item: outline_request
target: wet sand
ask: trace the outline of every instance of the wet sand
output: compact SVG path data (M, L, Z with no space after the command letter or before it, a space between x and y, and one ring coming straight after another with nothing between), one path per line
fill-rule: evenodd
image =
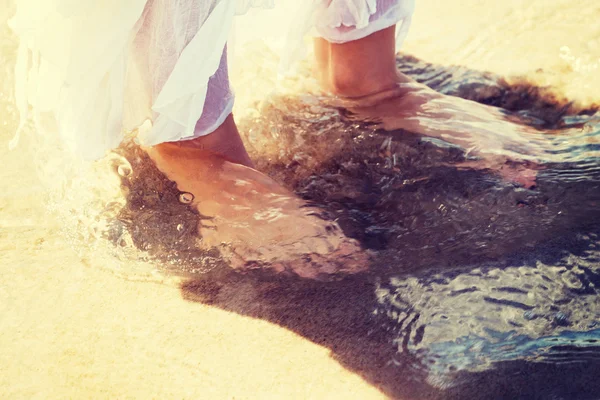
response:
M0 397L5 398L354 398L386 398L373 379L366 380L331 357L331 350L277 324L197 303L174 285L123 279L107 269L98 268L98 261L76 253L69 238L61 233L61 220L47 213L42 203L45 195L28 158L32 154L22 150L9 153L4 145L0 150L5 168L0 173L3 191L0 195L0 264L3 280L0 289ZM557 84L556 91L585 104L592 104L594 89L600 89L598 75L581 68L582 63L591 69L600 56L600 32L592 25L600 10L592 1L582 1L577 9L568 2L560 0L529 3L521 1L458 2L422 0L405 48L407 52L434 63L457 64L510 76L524 74L540 84ZM569 46L571 54L584 60L577 69L560 52L561 46ZM9 110L9 121L0 133L1 142L9 141L14 111ZM253 301L251 289L247 295L237 296L238 301ZM0 93L2 104L11 96L9 92ZM298 316L315 314L298 307ZM28 149L27 137L19 149ZM436 23L444 16L445 24Z
M339 397L381 398L379 392L331 359L327 350L275 325L184 300L177 289L157 283L130 282L88 267L72 254L65 243L50 239L39 245L17 246L9 251L15 255L3 256L2 313L0 395L6 399L45 398L332 398ZM19 237L10 242L35 241L53 234L49 229L18 229Z
M28 170L29 165L19 152L3 152L2 159L12 167L2 172L1 180L15 183L0 199L0 260L3 282L0 287L0 397L7 399L50 398L211 398L217 399L272 398L333 398L338 397L383 398L380 393L355 374L349 372L330 358L328 350L276 325L185 300L177 286L154 282L129 281L101 268L94 262L78 256L60 230L60 222L48 215L38 201L45 196Z
M567 0L537 1L510 0L500 2L471 0L461 1L426 0L418 2L413 22L415 27L404 47L405 51L431 63L446 65L465 65L476 70L493 72L509 78L527 77L528 81L538 86L548 86L557 93L585 106L598 101L598 97L594 89L600 86L600 28L596 22L600 6L595 0L582 0L574 3Z

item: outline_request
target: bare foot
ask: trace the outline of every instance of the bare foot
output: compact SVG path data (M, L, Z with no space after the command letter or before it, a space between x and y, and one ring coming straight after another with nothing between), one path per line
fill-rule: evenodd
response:
M379 128L390 131L405 130L409 132L437 138L462 147L470 160L457 167L489 169L510 181L529 187L534 185L539 155L543 154L541 135L531 128L509 121L500 109L436 92L397 71L395 61L395 28L390 27L358 40L342 44L329 43L322 39L315 39L315 72L324 90L336 96L333 105L349 110L357 120L376 123Z
M333 101L335 105L349 110L353 119L374 123L376 127L389 131L402 131L440 139L463 148L469 161L456 166L464 168L489 169L509 181L528 187L535 186L535 178L540 167L540 161L544 154L544 143L543 134L530 127L510 121L500 109L452 96L443 95L423 85L404 80L395 87L382 92L358 98L339 98Z
M202 215L211 218L202 222L199 228L204 246L210 247L218 246L229 259L233 268L240 269L263 268L281 272L288 271L305 278L320 279L330 278L337 274L357 273L368 268L368 258L355 240L347 238L336 223L319 217L319 210L311 207L268 177L249 167L228 161L214 153L198 148L172 143L166 143L145 149L161 171L170 179L176 182L180 191L188 193L190 203Z

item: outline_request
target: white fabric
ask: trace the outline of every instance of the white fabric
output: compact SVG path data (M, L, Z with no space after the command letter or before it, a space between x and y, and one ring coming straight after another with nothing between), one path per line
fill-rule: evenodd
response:
M148 119L152 122L150 130L140 131L138 138L145 145L188 139L210 133L219 126L231 111L234 96L228 84L225 46L234 15L245 14L251 8L273 8L273 0L17 0L17 12L10 24L20 41L16 71L16 99L21 118L19 131L10 145L15 146L27 116L28 104L33 107L36 122L44 112L52 116L65 143L85 158L98 159L121 142L124 133L139 127ZM310 31L334 43L355 40L402 21L400 41L405 36L414 7L414 0L298 0L300 10L290 15L292 26L290 38L296 41Z
M310 19L319 36L333 43L342 43L360 39L380 30L387 28L400 22L402 24L399 30L397 40L399 45L403 43L415 6L415 0L332 0L316 2L312 9L314 14Z
M361 39L373 33L397 24L396 33L396 48L400 49L408 34L415 7L415 0L307 0L299 3L293 15L296 15L295 22L288 33L286 46L289 50L282 55L281 74L285 74L295 62L304 57L305 53L303 35L309 35L315 37L321 37L332 43L344 43Z

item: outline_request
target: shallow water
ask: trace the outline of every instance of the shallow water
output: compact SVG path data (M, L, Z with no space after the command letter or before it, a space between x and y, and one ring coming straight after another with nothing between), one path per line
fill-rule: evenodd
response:
M511 85L499 77L467 70L437 67L409 57L399 59L400 69L441 92L500 106L509 131L497 130L498 154L511 158L524 147L502 148L519 132L525 147L531 143L542 149L535 156L537 175L534 188L526 189L491 169L464 168L464 152L451 136L430 138L403 131L379 129L357 121L356 114L329 107L313 98L276 98L262 108L258 118L240 124L260 144L259 135L278 135L278 149L257 149L259 166L337 219L346 233L377 252L368 274L345 283L302 286L295 282L279 283L275 289L261 277L210 278L186 285L183 293L221 307L276 322L329 347L344 364L379 383L383 378L385 390L391 397L426 398L595 398L599 388L594 378L600 359L600 306L597 287L600 270L600 173L597 146L600 130L596 109L579 109L544 94L543 90L527 84ZM480 131L481 123L499 124L495 113L462 128L474 141L489 134ZM235 300L237 284L244 291L253 287L253 300L267 310L257 310L257 306L240 306ZM316 307L330 318L311 314L304 323L291 319L297 311ZM427 120L431 116L421 113L426 131L432 122L446 130L457 129L453 121ZM375 353L368 362L359 358L369 352ZM311 323L331 325L315 327Z
M271 94L276 58L260 43L248 47L247 64L236 72L239 85L236 117L258 167L336 220L345 232L374 253L367 273L326 284L253 271L247 274L232 273L216 251L198 251L198 216L180 201L180 194L133 145L125 146L93 166L67 157L52 139L32 136L19 147L20 156L36 160L37 179L27 175L9 188L30 203L40 200L27 198L27 183L45 185L52 228L47 234L67 239L91 268L104 268L130 280L153 280L180 283L183 298L275 323L329 349L334 359L392 398L597 398L600 388L595 378L600 362L600 152L600 115L592 103L573 103L535 85L461 67L438 66L407 56L398 58L399 69L439 92L503 108L495 111L450 98L445 105L456 109L460 118L442 118L423 109L417 125L397 126L397 112L378 120L331 105L331 100L312 93L314 83L306 75L282 83L278 94ZM29 225L27 209L8 204L1 223L6 244L18 240L18 230ZM7 132L16 125L9 78L2 82L2 107L9 110L4 125ZM3 75L9 77L15 43L2 41ZM534 185L525 188L513 179L525 169L537 173ZM508 173L497 173L499 162L483 163L489 153L501 157ZM478 120L468 120L469 113L477 113Z
M465 168L464 152L458 144L395 130L378 130L339 109L323 105L327 100L305 94L301 97L273 96L262 103L255 118L239 119L259 167L337 220L346 233L376 253L367 273L341 283L305 283L258 273L231 276L216 250L208 253L198 250L197 216L181 203L177 189L159 174L145 156L133 148L121 149L128 168L120 167L127 200L109 225L107 238L129 252L133 244L162 269L189 277L183 288L185 297L241 313L273 321L333 350L346 366L374 379L381 374L388 381L410 369L409 381L385 382L384 386L392 397L428 393L426 397L504 398L509 396L559 396L576 393L577 398L592 398L598 387L583 379L593 375L598 362L600 307L597 287L599 271L600 173L596 143L600 130L595 109L577 110L543 96L534 86L512 86L491 75L482 76L473 71L452 71L407 58L399 59L400 67L440 91L506 107L512 111L503 111L524 135L520 139L542 142L544 151L537 154L538 174L533 188L526 189L489 169ZM528 370L530 383L519 386L509 377L518 362L521 370ZM535 383L555 378L562 373L577 374L581 382ZM315 308L321 315L308 317L310 323L295 321L299 309ZM372 351L370 346L378 346L375 358L366 362L356 360L357 355ZM490 370L500 377L480 388ZM479 139L478 125L467 126L470 136ZM312 319L330 325L324 334ZM498 131L500 146L511 140ZM429 78L446 74L442 81ZM459 84L463 80L472 90Z

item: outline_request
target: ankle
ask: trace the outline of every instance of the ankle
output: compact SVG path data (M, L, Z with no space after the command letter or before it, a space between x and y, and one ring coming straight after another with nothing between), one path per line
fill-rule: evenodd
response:
M343 68L341 69L334 66L331 70L327 79L322 81L322 87L327 91L336 96L348 98L356 98L368 96L388 90L396 86L398 82L397 75L389 73L387 74L359 74Z
M229 115L223 123L212 133L189 140L174 142L177 146L195 148L209 152L232 162L253 168L253 164L245 148L232 115Z
M324 90L341 97L361 97L384 91L393 87L402 80L397 72L395 62L395 49L394 26L374 33L362 39L341 44L327 42L323 39L315 39L316 73L321 85Z

